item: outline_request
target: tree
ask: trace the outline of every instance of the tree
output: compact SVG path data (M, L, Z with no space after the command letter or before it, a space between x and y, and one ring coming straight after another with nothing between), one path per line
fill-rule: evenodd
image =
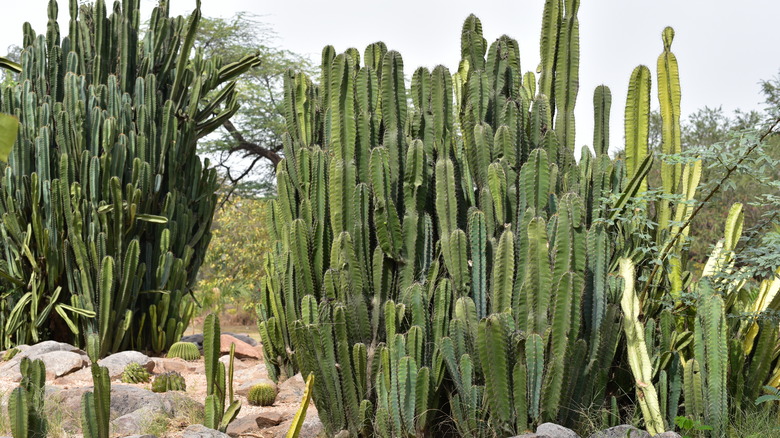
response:
M275 46L275 35L268 26L256 20L255 16L241 11L230 18L203 18L195 43L207 56L221 56L225 62L231 62L256 52L262 62L248 73L239 85L239 101L241 108L233 118L223 123L219 131L200 142L200 151L215 158L226 188L222 198L224 203L235 190L245 196L264 194L273 191L273 178L276 165L282 158L282 134L284 130L284 119L281 113L282 76L289 69L307 71L312 67L306 58Z

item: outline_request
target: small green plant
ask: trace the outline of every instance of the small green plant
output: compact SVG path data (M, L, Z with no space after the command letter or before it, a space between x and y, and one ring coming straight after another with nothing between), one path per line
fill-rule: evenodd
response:
M2 357L2 361L8 361L14 358L20 351L18 348L15 347L8 350L4 353Z
M157 375L152 383L152 392L182 391L186 391L186 383L183 377L180 373L173 371Z
M769 385L766 385L762 388L768 393L758 397L755 402L756 405L763 403L774 401L780 402L780 389L774 387Z
M269 406L273 404L277 395L277 391L274 385L266 383L260 383L251 387L247 397L249 404L255 406Z
M676 416L675 419L675 423L682 433L684 438L692 438L695 436L699 436L702 432L707 431L713 430L713 427L708 425L702 424L700 420L694 420L690 418L682 416Z
M144 383L149 382L151 376L149 372L139 364L135 362L130 362L125 368L121 376L121 381L124 383Z
M198 348L195 344L188 342L175 342L170 348L167 355L168 358L180 358L189 361L193 360L197 360L201 357L200 352Z

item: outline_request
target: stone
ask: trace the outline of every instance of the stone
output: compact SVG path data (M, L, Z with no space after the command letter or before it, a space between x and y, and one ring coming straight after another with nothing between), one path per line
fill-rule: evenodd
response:
M185 429L180 432L180 434L174 435L183 438L226 438L230 436L226 434L213 429L210 429L200 424L195 424L189 426Z
M603 431L591 434L589 438L651 438L651 435L647 431L640 430L633 426L624 424L609 428Z
M104 366L108 369L110 378L115 378L120 377L128 363L136 362L150 372L154 369L154 362L146 355L137 351L125 351L110 355L98 361L99 365Z
M226 433L232 437L236 437L246 433L251 432L258 431L259 429L258 425L256 420L257 414L249 414L234 420L229 424Z
M666 432L660 433L653 436L653 438L682 438L682 436L676 432L672 431L668 431Z
M87 357L72 351L52 351L39 355L35 358L43 361L46 369L47 378L51 378L60 377L81 369L89 363Z
M203 361L186 361L180 358L152 358L153 366L152 373L159 374L164 372L175 371L181 373L200 373L205 372L205 367Z
M125 437L123 438L157 438L157 436L153 435L129 435Z
M570 429L553 423L543 423L537 427L536 434L538 436L546 436L550 438L580 438L578 434Z
M285 420L287 416L280 412L274 411L268 411L257 414L255 420L257 425L259 429L262 429L275 426L281 424Z
M136 411L142 408L147 408L154 412L162 412L171 417L176 415L181 409L194 407L202 410L202 405L186 396L185 394L175 391L163 393L155 393L143 388L129 385L111 384L111 404L110 409L112 418L118 418ZM92 390L92 386L58 390L53 391L60 396L65 409L79 412L82 393Z
M180 340L180 342L188 342L193 343L197 345L199 349L203 349L203 341L204 337L203 334L195 334L191 335L183 336Z
M141 434L143 431L155 417L161 413L168 417L162 410L151 407L143 407L130 413L120 416L112 422L113 427L112 432L121 436L125 436L135 434Z
M247 382L240 385L235 389L235 394L246 397L248 394L252 386L263 383L264 384L270 384L276 388L276 384L270 379L260 378L262 379L255 379Z
M298 438L316 438L325 430L318 416L309 410L308 410L305 420L302 425ZM290 419L277 426L263 430L265 437L285 438L288 430L291 428L292 423L292 419Z
M39 359L44 359L44 355L50 363L45 362L49 378L55 377L55 372L48 369L54 368L58 360L55 356L51 355L46 356L48 353L57 352L71 352L82 357L86 360L86 353L69 344L53 341L45 341L34 345L24 348L13 358L0 366L0 374L4 379L17 382L21 380L21 373L19 367L22 358L27 357L32 360ZM73 364L77 361L71 355L68 360L68 363ZM59 372L64 372L61 368ZM75 371L72 369L67 372ZM76 370L81 368L80 365Z
M238 334L227 332L226 332L222 334L224 334L229 335L246 343L255 348L258 344L258 342L250 336L243 334Z
M234 371L245 369L251 366L251 364L234 357ZM226 370L229 365L230 359L230 355L224 355L219 358L219 361L225 364Z
M231 344L235 344L235 357L241 359L245 358L260 359L261 357L260 351L249 344L230 335L222 334L220 338L220 352L224 354L229 353Z
M278 394L276 399L276 403L300 403L304 393L305 387L305 383L300 373L299 373L286 380L278 385Z

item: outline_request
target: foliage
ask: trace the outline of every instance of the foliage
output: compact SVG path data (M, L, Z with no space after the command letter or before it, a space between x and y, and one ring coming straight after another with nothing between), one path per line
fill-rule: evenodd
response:
M700 421L691 419L683 416L679 416L675 418L675 424L683 433L683 438L691 438L690 432L691 433L706 431L710 431L714 429L710 426L702 424Z
M143 367L139 364L135 362L130 362L125 368L121 376L121 381L124 383L144 383L148 382L151 378L151 374Z
M212 238L199 274L196 294L204 311L210 311L214 313L252 311L259 297L258 291L263 271L263 259L270 246L268 226L265 219L268 201L233 195L229 201L216 211L211 228Z
M196 360L201 357L200 352L198 348L194 343L188 342L175 342L169 349L166 357L173 358L180 358L189 361Z
M223 200L228 200L233 192L247 198L273 193L274 168L282 157L282 135L285 130L281 107L282 101L282 81L284 73L289 69L308 71L312 67L307 59L277 46L277 41L272 29L250 14L241 12L229 18L203 18L195 41L195 47L202 49L207 56L220 56L227 62L233 62L253 52L261 62L246 73L238 87L238 101L242 106L233 118L223 122L222 127L199 144L200 152L214 158L223 181Z
M277 394L275 386L267 383L261 383L252 386L248 392L247 399L251 405L258 406L269 406L273 404L276 398Z
M152 391L157 393L171 391L186 391L186 383L183 377L179 372L171 371L156 375L151 386Z
M2 361L8 361L12 359L20 352L19 348L13 347L15 348L11 348L4 352L3 356L2 357Z
M49 2L46 34L38 36L26 23L18 81L2 86L0 111L17 116L22 126L0 183L0 207L3 261L0 266L4 296L0 310L0 343L5 346L54 338L85 345L85 333L93 331L100 335L101 355L131 347L162 352L181 336L195 309L189 295L210 238L209 227L216 202L217 172L195 154L196 140L209 134L237 110L236 77L257 63L251 56L227 65L219 57L205 58L202 51L190 54L201 13L197 8L189 19L169 17L167 2L154 9L147 31L140 36L139 0L124 0L107 15L105 0L81 6L74 0L69 1L70 22L67 35L60 38L57 1Z

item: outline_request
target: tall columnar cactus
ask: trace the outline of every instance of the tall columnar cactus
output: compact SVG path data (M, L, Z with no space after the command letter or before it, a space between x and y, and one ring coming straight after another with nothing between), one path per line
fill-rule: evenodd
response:
M288 72L285 77L285 156L276 169L278 195L268 212L275 246L267 258L258 309L260 331L269 375L278 380L299 372L315 375L313 395L327 433L356 436L517 435L543 421L576 424L576 413L588 406L608 407L613 412L638 393L647 428L659 433L677 415L681 397L687 409L706 415L722 415L722 380L706 379L708 370L724 371L711 355L694 354L693 313L678 317L661 304L670 298L681 307L682 291L696 291L685 263L685 222L690 219L701 170L701 161L678 166L666 155L661 161L669 229L654 232L648 177L656 161L648 149L651 72L640 65L631 77L625 113L626 159L609 158L610 89L602 85L594 92L594 153L583 147L579 161L574 160L574 108L578 91L578 0L545 1L539 74L521 72L518 43L504 35L488 46L478 17L467 17L461 35L461 59L454 74L442 66L414 69L409 90L405 89L402 57L379 42L367 47L362 57L354 48L339 54L330 45L323 50L319 85L303 74ZM770 354L777 342L770 327L750 323L728 328L739 336L732 354L761 374L760 385L780 373ZM665 31L660 77L665 134L674 142L679 89L669 29ZM667 248L659 262L651 249L660 242ZM664 275L645 281L654 266L663 266ZM738 221L731 221L728 241L734 244Z
M45 378L46 374L44 362L39 359L33 361L24 356L20 363L20 371L22 375L21 385L12 391L8 401L9 417L11 424L11 431L14 438L41 438L46 437L48 424L44 410Z
M204 59L201 51L191 52L200 17L199 7L188 19L169 17L167 2L154 9L145 34L140 34L139 0L124 0L108 11L104 0L80 6L78 0L69 0L70 21L66 35L59 34L57 1L49 1L46 35L35 36L31 26L25 24L21 71L14 85L5 85L0 95L0 111L17 116L20 122L19 134L0 183L0 207L3 262L0 271L10 293L1 309L0 341L4 345L39 341L46 334L84 345L86 332L94 330L100 336L101 356L130 346L162 352L179 338L194 312L194 303L188 296L210 238L210 227L217 185L215 170L196 155L196 141L214 130L237 110L235 77L256 63L254 55L225 66L219 58Z
M99 354L101 350L99 334L92 333L87 336L87 353L92 363L91 368L93 383L93 391L85 392L82 397L81 406L81 414L82 428L85 438L109 438L110 410L110 394L111 390L109 373L107 368L98 364Z
M207 383L207 396L205 402L205 411L204 426L225 432L230 422L234 420L240 411L241 405L240 401L234 400L232 387L233 375L234 346L230 351L228 372L227 376L225 365L219 360L221 348L219 317L214 314L209 314L204 321L204 358ZM229 398L226 390L226 378L229 392ZM228 406L225 410L226 397L228 402Z

